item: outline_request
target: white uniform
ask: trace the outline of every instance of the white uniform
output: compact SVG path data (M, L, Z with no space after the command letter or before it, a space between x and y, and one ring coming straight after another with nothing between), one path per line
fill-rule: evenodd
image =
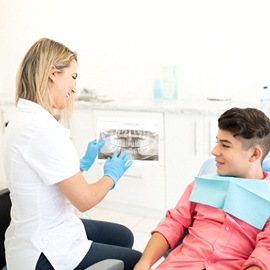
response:
M83 259L90 247L92 242L87 239L83 224L74 214L74 208L55 184L78 173L80 169L79 158L69 136L69 131L65 129L42 107L36 103L20 99L14 116L9 123L4 136L4 161L8 187L11 193L12 207L11 213L12 221L6 232L5 245L8 270L33 270L42 251L55 269L62 270L74 269Z

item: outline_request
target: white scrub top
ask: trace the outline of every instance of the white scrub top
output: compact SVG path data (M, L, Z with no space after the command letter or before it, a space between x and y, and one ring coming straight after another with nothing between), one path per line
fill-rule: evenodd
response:
M70 139L69 132L58 123L53 116L36 103L20 99L14 116L10 121L5 131L3 149L5 169L8 187L10 191L12 203L11 215L12 221L6 232L5 245L7 264L8 270L33 270L42 251L55 269L60 270L74 269L82 260L93 242L88 240L82 223L74 213L74 208L64 195L55 184L78 173L80 169L79 159L76 151Z

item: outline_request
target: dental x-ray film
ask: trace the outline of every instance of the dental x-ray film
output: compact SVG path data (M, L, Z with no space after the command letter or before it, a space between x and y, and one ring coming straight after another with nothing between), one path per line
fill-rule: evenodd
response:
M99 150L98 159L100 161L112 156L116 150L119 152L126 151L131 153L130 160L133 160L133 164L148 165L146 164L153 165L153 163L158 164L160 159L159 150L160 119L148 119L126 118L99 118L98 121L97 133L97 138L106 140L104 146Z

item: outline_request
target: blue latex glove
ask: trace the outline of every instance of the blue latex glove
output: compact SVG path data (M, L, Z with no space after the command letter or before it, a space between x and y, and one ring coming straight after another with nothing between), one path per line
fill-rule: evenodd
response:
M104 141L103 139L98 142L95 140L89 142L88 145L86 152L84 156L80 161L80 168L84 171L88 171L90 167L91 167L95 160L99 150L105 143L105 139Z
M112 157L113 158L108 157L106 162L104 166L104 175L109 176L114 182L114 184L112 188L113 189L118 181L128 168L132 165L132 161L127 162L130 157L131 154L127 152L121 152L121 153L118 157L118 151L115 151Z

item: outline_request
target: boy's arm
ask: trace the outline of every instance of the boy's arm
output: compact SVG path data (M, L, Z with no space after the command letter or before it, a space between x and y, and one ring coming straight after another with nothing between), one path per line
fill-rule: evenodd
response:
M152 235L145 249L141 258L134 268L134 270L149 270L153 264L161 258L169 248L169 245L167 241L163 235L157 232Z
M270 252L269 248L270 244L270 217L269 217L262 231L259 232L256 236L256 245L254 249L247 260L243 265L243 269L248 270L256 270L269 269L270 261Z

